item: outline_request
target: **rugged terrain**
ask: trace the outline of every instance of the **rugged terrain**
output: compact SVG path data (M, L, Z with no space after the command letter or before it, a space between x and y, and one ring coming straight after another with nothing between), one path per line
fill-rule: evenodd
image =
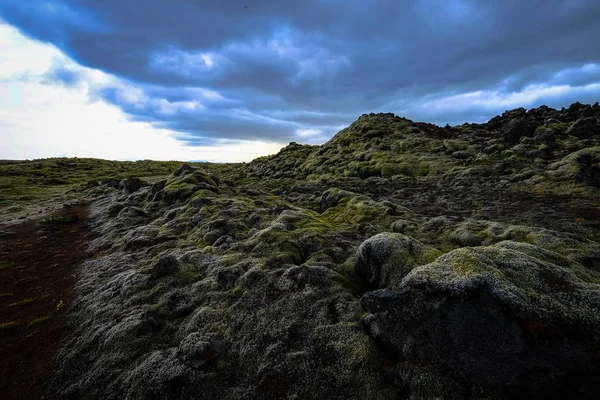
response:
M86 160L54 160L0 165L3 185L16 194L15 179L25 182L33 170L64 162L77 167L56 169L79 178L40 193L41 198L58 192L90 202L89 228L93 236L79 269L47 395L51 399L201 399L280 398L299 399L494 398L594 399L600 397L600 106L575 104L559 111L546 107L511 110L482 124L439 127L386 114L365 114L321 147L292 143L275 155L240 164L146 164L147 171L132 163L120 170L117 163ZM31 209L30 202L14 194L2 211L6 220Z

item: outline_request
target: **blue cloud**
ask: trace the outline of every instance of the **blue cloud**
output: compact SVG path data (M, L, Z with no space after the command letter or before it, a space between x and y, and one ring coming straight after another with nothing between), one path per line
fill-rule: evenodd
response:
M0 17L33 38L54 44L79 64L111 73L140 94L129 97L121 85L100 88L93 94L120 107L135 120L146 121L181 133L181 140L191 144L207 144L216 140L321 141L365 111L390 111L416 119L442 124L484 120L513 106L566 105L573 100L594 101L600 97L600 53L595 43L600 35L600 2L594 0L529 2L517 0L377 1L342 0L287 2L273 0L227 1L148 0L138 4L113 0L28 0L4 0L0 6ZM75 71L57 66L45 78L67 86L86 79Z
M80 70L55 62L53 65L42 77L42 83L49 84L54 84L58 83L67 87L73 87L77 86L82 83L85 79L85 77Z

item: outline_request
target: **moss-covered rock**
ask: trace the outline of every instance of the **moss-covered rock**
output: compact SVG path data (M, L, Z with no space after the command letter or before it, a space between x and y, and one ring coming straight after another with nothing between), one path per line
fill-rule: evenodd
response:
M355 269L357 274L367 280L369 284L377 288L395 287L399 285L403 278L414 268L432 261L439 256L441 252L414 239L399 233L382 233L372 237L361 244L357 251Z
M436 397L473 396L496 397L529 396L551 398L570 395L574 391L585 398L593 398L599 394L600 367L597 360L600 299L597 294L600 289L600 275L560 255L532 245L507 241L490 247L462 248L443 255L432 263L413 269L395 290L383 290L367 293L361 303L371 314L366 320L372 336L402 360L433 366L431 371L450 384L437 387ZM425 389L411 381L407 381L414 394Z

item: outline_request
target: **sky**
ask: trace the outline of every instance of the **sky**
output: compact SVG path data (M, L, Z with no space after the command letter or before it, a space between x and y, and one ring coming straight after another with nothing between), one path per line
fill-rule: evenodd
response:
M590 104L600 100L600 2L596 0L316 0L291 1L271 0L0 0L0 159L25 159L62 156L93 157L123 160L141 159L239 162L274 153L290 142L321 144L365 112L390 112L418 121L455 125L467 122L484 122L507 109L545 105L559 108L577 101Z

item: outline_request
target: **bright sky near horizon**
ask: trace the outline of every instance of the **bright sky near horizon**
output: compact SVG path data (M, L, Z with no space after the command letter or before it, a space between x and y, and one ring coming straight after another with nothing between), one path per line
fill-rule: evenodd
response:
M305 5L268 0L220 2L209 0L192 3L183 0L134 2L78 0L4 0L0 5L0 160L68 156L128 159L244 161L275 152L290 141L321 144L364 112L392 112L415 120L454 125L464 122L483 122L507 109L543 105L562 107L576 101L591 103L600 100L600 26L595 19L600 13L600 1L580 0L569 2L451 0L441 4L432 0L402 1L343 1L311 1Z
M209 146L189 146L176 139L177 135L168 129L162 129L149 122L133 121L118 106L109 103L96 96L93 92L104 85L118 84L115 78L100 71L79 66L70 60L54 46L37 42L23 36L15 29L5 24L0 27L0 159L27 159L64 156L88 157L123 160L147 159L168 160L248 161L259 156L276 152L282 144L250 141L239 143L216 143ZM56 64L86 76L78 85L65 85L54 81L46 75Z

